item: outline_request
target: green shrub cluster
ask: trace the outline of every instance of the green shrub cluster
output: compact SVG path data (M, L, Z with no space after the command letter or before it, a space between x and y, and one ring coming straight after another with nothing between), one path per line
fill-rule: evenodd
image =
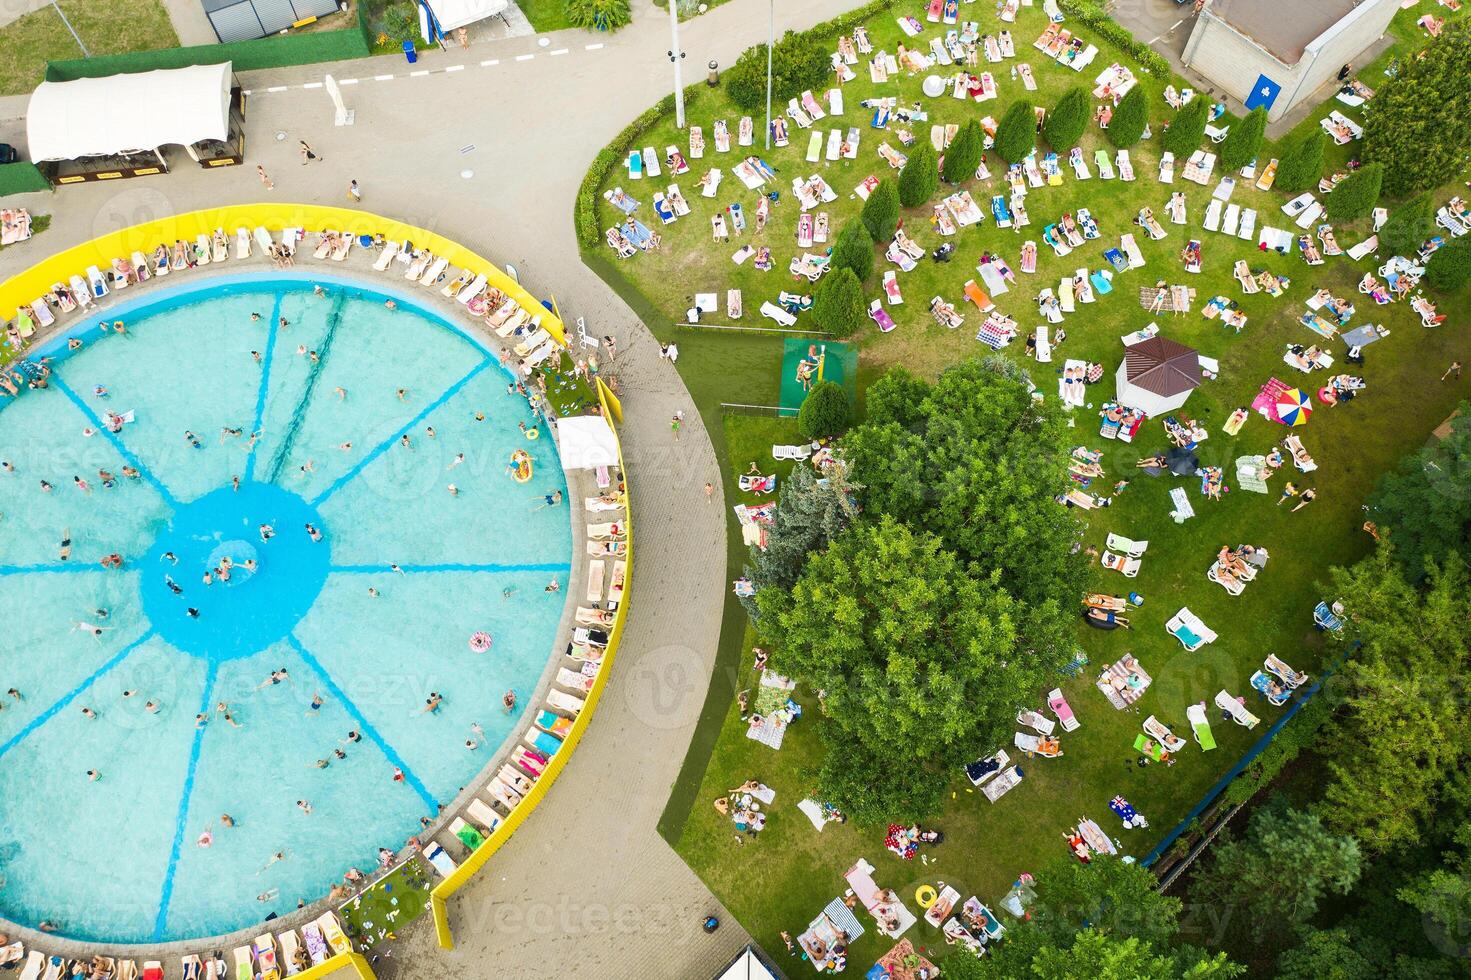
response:
M631 12L629 0L565 0L565 10L571 23L575 26L593 30L617 31L631 22Z
M1086 89L1075 87L1066 92L1059 100L1045 121L1043 134L1055 153L1064 155L1076 144L1085 130L1091 110L1091 95Z
M825 43L814 34L789 31L776 42L771 54L772 72L772 98L774 103L784 103L804 91L822 87L831 69L829 52ZM732 101L742 109L753 111L766 105L767 88L766 83L768 58L765 44L745 50L723 77L723 83Z
M811 315L821 329L837 337L847 337L854 333L865 318L866 307L861 286L858 279L849 268L835 268L824 277L815 290Z
M893 181L884 178L869 195L862 208L860 218L864 226L874 241L885 241L893 237L896 230L899 216L900 200Z
M1008 164L1014 164L1024 159L1035 148L1035 109L1029 101L1023 99L1013 104L1004 114L998 126L994 142L994 148L999 157Z
M1147 127L1149 114L1148 97L1143 87L1136 85L1122 98L1113 115L1106 134L1111 144L1120 149L1127 149L1139 143Z
M816 384L807 394L800 408L797 420L798 431L807 439L811 440L840 435L848 426L850 411L848 397L842 386L832 381L824 380Z
M574 222L579 243L584 248L595 248L602 240L599 188L613 168L623 164L629 151L640 144L645 133L674 110L674 99L672 93L638 116L605 147L597 154L580 187L575 206ZM684 94L687 109L697 103L703 85L689 87Z
M872 275L875 263L875 244L861 220L853 220L843 227L833 245L830 260L833 271L847 269L853 273L860 282L865 281Z
M1471 241L1461 238L1445 244L1432 255L1427 266L1426 281L1434 288L1446 291L1460 290L1471 278Z
M949 184L958 184L973 179L984 154L984 136L977 121L973 118L964 125L946 150L942 165L942 176Z
M931 144L923 141L910 155L898 178L898 189L900 201L904 207L918 207L926 203L938 188L939 176L938 165L935 152Z
M1376 163L1365 165L1342 180L1324 200L1327 219L1335 224L1351 221L1368 215L1378 203L1381 195L1384 172L1382 165Z

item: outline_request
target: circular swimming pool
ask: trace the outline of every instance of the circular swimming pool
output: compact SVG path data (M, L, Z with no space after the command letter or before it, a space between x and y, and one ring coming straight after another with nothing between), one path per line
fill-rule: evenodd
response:
M564 484L552 439L528 440L520 427L535 422L509 376L477 338L404 296L390 298L353 282L275 274L201 281L106 311L107 333L95 316L49 346L50 382L0 408L0 586L6 599L0 673L0 915L33 927L48 919L69 937L95 941L158 942L226 933L320 898L352 866L370 870L382 845L395 851L483 768L522 713L502 709L503 692L516 690L525 706L547 663L565 597L544 587L567 580L572 544ZM518 483L508 465L515 450L531 452L533 477Z

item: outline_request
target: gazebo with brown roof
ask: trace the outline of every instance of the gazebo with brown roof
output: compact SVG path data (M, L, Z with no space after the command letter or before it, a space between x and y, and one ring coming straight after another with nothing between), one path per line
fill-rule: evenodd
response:
M1152 417L1163 415L1182 406L1201 381L1199 357L1195 350L1176 341L1156 336L1128 347L1116 376L1116 394L1120 403L1140 409Z

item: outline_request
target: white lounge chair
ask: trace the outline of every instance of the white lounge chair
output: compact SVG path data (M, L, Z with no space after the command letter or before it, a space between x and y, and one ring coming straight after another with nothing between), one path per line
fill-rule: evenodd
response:
M1140 558L1146 552L1149 541L1136 541L1114 533L1110 532L1107 537L1106 545L1109 550L1123 554L1133 558Z
M1217 634L1208 627L1186 607L1182 607L1166 624L1167 631L1178 639L1187 650L1192 652L1209 643L1218 639Z
M1233 721L1249 730L1259 724L1260 719L1249 711L1242 700L1232 696L1224 689L1216 694L1214 699L1216 706L1230 715Z

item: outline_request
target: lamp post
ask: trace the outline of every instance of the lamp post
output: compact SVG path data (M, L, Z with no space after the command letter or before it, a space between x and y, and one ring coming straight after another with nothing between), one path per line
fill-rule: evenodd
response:
M771 123L773 56L772 52L774 41L774 0L770 0L769 9L768 58L766 107L766 126L765 147L768 152L771 148Z
M677 129L683 129L685 124L681 69L681 62L685 55L680 49L679 43L677 5L678 0L667 0L670 14L672 49L667 53L674 67L674 92L676 116L676 125Z
M89 58L90 54L68 19L55 0L51 0L51 5L73 37L82 53L83 57Z

